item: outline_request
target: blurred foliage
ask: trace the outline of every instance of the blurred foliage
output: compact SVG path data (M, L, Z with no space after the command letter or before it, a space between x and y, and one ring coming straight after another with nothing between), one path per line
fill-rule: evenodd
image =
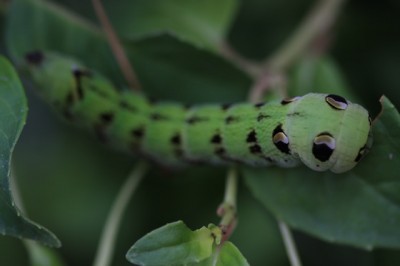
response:
M215 41L227 37L232 46L245 56L259 60L274 52L297 26L314 2L309 0L264 1L260 0L232 1L225 0L219 3L218 12L211 6L195 12L189 9L159 10L142 28L130 12L141 1L104 2L117 31L124 37L124 44L147 92L151 96L189 102L244 100L251 82L250 78L215 52ZM27 81L29 105L28 122L17 145L14 158L18 185L24 202L31 218L51 229L64 242L60 252L69 265L91 265L105 218L117 191L133 164L133 159L100 145L88 135L59 121L30 90ZM388 95L396 107L400 105L399 85L400 53L400 4L393 0L375 1L351 0L346 4L333 31L334 37L329 54L337 63L332 63L345 77L345 86L376 115L380 107L377 101L382 94ZM154 229L172 221L183 220L191 228L199 228L211 222L218 223L214 208L222 201L225 168L195 167L183 170L153 169L134 196L122 225L117 244L114 265L132 265L124 259L126 252L135 241ZM123 79L103 36L95 29L96 20L89 1L58 0L59 4L74 11L77 15L70 20L63 20L64 9L47 5L41 0L32 1L34 8L18 8L24 2L14 0L1 21L5 35L0 45L16 62L24 52L39 48L54 49L76 56L105 73L117 83L122 84ZM252 265L288 265L283 245L273 217L252 197L245 186L241 186L239 200L239 224L231 240ZM297 232L296 239L304 265L393 265L400 261L400 251L379 248L370 252L328 243ZM15 239L0 237L0 257L2 265L28 265L28 254ZM164 27L155 27L151 23L164 14L177 14L170 24L160 21ZM187 14L192 23L181 25L181 13ZM44 16L50 21L35 23L29 22ZM300 88L289 82L293 90ZM176 27L181 34L172 34ZM292 76L300 72L291 69ZM369 162L371 169L377 162ZM199 25L204 28L191 31ZM193 18L202 23L195 25ZM48 9L54 16L47 16ZM308 64L305 58L300 64ZM79 15L89 20L84 22Z

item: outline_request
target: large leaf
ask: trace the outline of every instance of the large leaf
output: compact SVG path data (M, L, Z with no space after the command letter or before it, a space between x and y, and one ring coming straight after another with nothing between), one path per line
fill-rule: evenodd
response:
M245 98L250 82L249 78L237 69L223 59L202 49L198 49L183 42L175 39L167 35L147 39L136 42L134 46L130 46L128 50L139 74L145 86L145 91L149 93L152 97L156 96L162 99L175 99L181 101L192 103L210 101L217 101L229 102L238 101Z
M106 7L111 19L121 35L129 39L135 40L168 32L179 38L197 46L215 49L224 38L237 7L237 0L222 0L218 1L210 0L197 1L175 0L163 1L165 0L135 1L125 0L127 1L119 1L118 4L105 2Z
M211 52L196 47L167 35L160 35L138 40L134 42L126 42L125 48L138 74L145 91L156 97L161 96L191 102L209 100L236 101L245 97L247 88L250 84L249 78L230 63ZM124 83L104 36L92 25L83 18L60 7L42 0L14 0L12 5L8 20L8 29L7 33L8 48L16 61L21 61L26 53L33 50L52 50L64 53L78 58L90 67L94 68L110 78L119 85Z
M62 52L77 57L91 66L96 66L100 72L102 72L111 77L116 81L122 83L122 77L105 39L100 30L83 18L63 8L48 1L40 0L16 0L11 3L10 9L7 15L6 42L8 51L15 63L20 63L24 58L26 53L37 50L48 50Z
M355 169L349 172L339 175L328 172L324 173L315 172L303 167L291 170L274 168L260 170L248 169L244 171L247 184L257 199L277 217L293 227L317 236L328 241L349 244L368 249L375 247L385 247L400 248L400 233L398 229L400 225L400 180L398 174L398 166L400 162L400 146L397 141L400 136L400 114L387 99L383 98L384 113L373 128L374 138L374 144L370 153Z
M0 57L0 232L3 234L21 238L27 238L41 242L50 246L59 247L61 242L50 232L46 229L28 220L16 207L12 198L9 184L10 164L12 153L19 136L25 123L27 111L27 107L26 100L23 88L16 73L10 64L4 57Z

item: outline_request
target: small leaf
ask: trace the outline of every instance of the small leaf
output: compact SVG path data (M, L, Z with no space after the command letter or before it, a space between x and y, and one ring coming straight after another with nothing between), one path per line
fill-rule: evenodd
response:
M49 231L34 223L25 218L15 206L11 193L8 179L10 174L10 164L11 156L18 138L25 123L27 112L27 107L26 100L23 88L15 71L8 61L4 58L0 56L0 232L3 234L21 238L26 238L38 241L49 246L59 247L61 242Z
M309 170L305 166L293 169L281 169L274 167L267 169L244 169L246 183L256 198L279 219L284 221L293 227L329 241L347 244L368 249L380 247L400 248L400 231L398 230L400 223L400 180L398 172L400 161L400 145L397 141L400 137L400 116L398 112L388 99L383 98L383 114L373 128L374 143L370 152L353 170L340 175L327 172L322 173Z
M208 228L204 227L192 232L182 221L172 223L168 224L151 232L140 239L131 247L127 254L127 259L132 263L140 265L178 265L199 262L211 256L213 250L214 238L213 233Z
M218 255L217 263L214 265L219 266L244 266L249 265L247 261L243 256L238 249L233 243L229 242L225 242L222 247Z
M238 249L233 243L229 242L224 242L220 249L214 247L213 255L207 259L201 261L197 263L191 263L187 266L247 266L249 265L247 261L243 256Z

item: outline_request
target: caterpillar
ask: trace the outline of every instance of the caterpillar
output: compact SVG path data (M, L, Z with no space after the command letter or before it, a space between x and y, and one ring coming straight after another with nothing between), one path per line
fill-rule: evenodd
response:
M249 103L227 104L208 104L191 106L170 102L154 102L147 99L144 95L130 91L118 91L108 79L83 65L77 60L54 53L35 52L26 54L27 70L40 94L68 120L94 132L101 141L124 151L138 153L156 162L170 166L178 166L193 163L233 164L241 163L253 166L264 166L295 167L301 162L315 171L329 170L335 173L345 172L353 168L369 150L372 144L371 129L371 119L366 109L337 95L312 93L301 96L275 101L253 104Z

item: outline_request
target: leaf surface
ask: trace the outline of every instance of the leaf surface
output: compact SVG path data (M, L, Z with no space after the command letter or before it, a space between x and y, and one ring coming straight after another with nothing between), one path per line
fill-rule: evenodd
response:
M26 238L38 241L49 246L58 247L61 245L58 239L51 232L26 218L16 207L11 193L9 181L11 161L11 157L18 138L26 121L27 109L26 99L23 88L16 73L10 63L4 57L0 57L0 234L22 238Z
M191 231L181 220L177 222L171 223L157 229L149 233L137 241L130 249L127 254L127 259L132 263L140 265L183 265L185 264L199 262L211 256L213 249L214 237L213 233L210 229L203 227L195 231Z

